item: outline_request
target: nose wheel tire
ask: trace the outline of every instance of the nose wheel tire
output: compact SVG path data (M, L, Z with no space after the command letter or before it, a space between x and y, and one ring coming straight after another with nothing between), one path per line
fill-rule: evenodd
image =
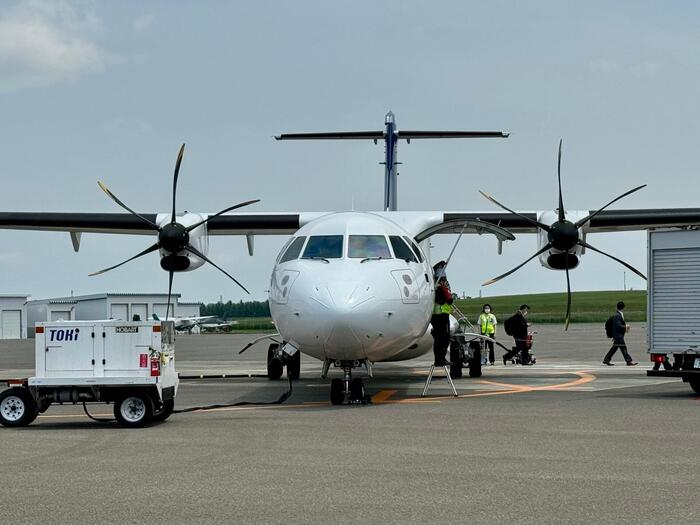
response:
M267 358L267 372L269 380L276 380L280 379L283 373L283 364L281 360L277 357L278 344L273 343L269 345L268 349Z
M121 397L115 402L114 409L114 417L121 426L129 428L137 428L142 427L149 423L152 419L154 411L153 402L149 396L143 393L131 393Z
M331 382L331 389L330 393L331 403L334 405L342 405L345 399L344 386L344 381L339 378L333 378Z
M38 408L36 403L30 392L26 389L22 388L12 388L5 391L0 394L0 424L7 427L21 427L29 425L35 420L38 415Z
M360 378L353 378L350 385L350 398L352 402L357 403L365 401L365 391L362 379Z

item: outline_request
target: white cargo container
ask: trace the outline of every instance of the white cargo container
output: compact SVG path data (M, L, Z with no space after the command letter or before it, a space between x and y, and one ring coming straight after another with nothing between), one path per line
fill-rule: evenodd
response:
M174 356L174 325L172 321L148 321L130 322L109 320L105 321L66 321L37 323L35 345L35 377L10 381L11 388L0 394L0 423L6 426L23 426L29 424L52 404L100 402L114 403L114 416L121 425L134 427L142 426L151 421L163 421L172 413L178 385Z
M688 382L693 390L700 395L700 230L651 230L648 234L648 285L647 326L650 357L655 366L646 373L650 376L680 377L684 382Z

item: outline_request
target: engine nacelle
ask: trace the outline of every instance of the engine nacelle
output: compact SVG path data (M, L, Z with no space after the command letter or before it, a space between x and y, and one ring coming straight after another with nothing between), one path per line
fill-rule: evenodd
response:
M163 269L167 271L181 272L194 270L202 266L205 262L203 259L185 250L178 251L177 253L172 253L161 247L159 251L161 257L160 264ZM189 244L207 257L208 251L209 246L207 229L205 224L194 229L188 233L189 237ZM182 226L187 227L200 222L206 218L209 214L199 214L187 212L176 216L176 222ZM158 214L156 220L159 227L162 227L171 222L171 214Z
M539 257L540 263L543 267L554 270L565 270L567 265L570 270L575 268L579 265L581 256L585 253L585 248L577 245L567 253L553 248L543 253ZM556 210L541 212L538 216L538 221L549 226L558 221L558 212ZM590 212L586 211L570 211L565 213L565 218L573 223L588 216ZM537 235L538 245L538 249L543 248L549 241L548 232L539 229ZM578 230L579 239L585 240L585 235L584 226Z

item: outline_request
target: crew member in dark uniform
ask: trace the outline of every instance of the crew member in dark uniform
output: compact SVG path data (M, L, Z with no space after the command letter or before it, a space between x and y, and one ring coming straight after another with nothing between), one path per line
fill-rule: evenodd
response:
M434 266L434 273L437 280L435 291L435 300L431 319L432 331L432 335L434 339L434 366L445 366L449 364L446 359L446 355L450 344L450 330L449 317L453 300L449 284L446 277L445 269L446 263L442 260Z

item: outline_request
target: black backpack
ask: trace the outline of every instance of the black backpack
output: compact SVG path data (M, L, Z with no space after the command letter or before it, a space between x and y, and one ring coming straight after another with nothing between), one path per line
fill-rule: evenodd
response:
M613 338L613 330L614 316L611 316L606 320L605 325L605 332L607 337L609 338Z
M515 315L513 315L505 320L504 325L504 329L506 334L510 336L513 336L513 332L515 319Z

